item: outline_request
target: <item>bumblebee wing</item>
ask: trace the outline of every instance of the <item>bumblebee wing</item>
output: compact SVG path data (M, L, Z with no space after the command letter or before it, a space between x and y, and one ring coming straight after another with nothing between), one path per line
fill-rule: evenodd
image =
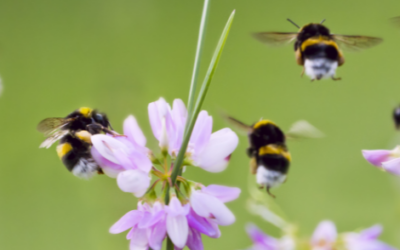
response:
M308 138L321 138L325 136L322 132L308 122L304 120L299 120L293 124L289 130L286 134L286 137L291 139Z
M336 35L332 35L334 41L338 44L341 49L349 51L360 51L374 46L379 44L384 40L378 37L360 36Z
M253 37L261 42L271 46L276 46L285 45L291 42L297 38L298 33L282 32L258 32L260 33L255 33L254 32Z
M240 130L244 132L245 132L249 133L253 131L253 130L252 126L246 124L232 117L228 116L224 116L224 117L228 122L232 124Z
M61 129L69 123L75 119L71 118L67 118L69 119L63 118L46 118L39 123L37 127L37 130L42 133L46 136L49 136Z
M389 19L390 21L395 27L400 28L400 16L396 16L398 17L394 17Z
M48 148L57 141L59 140L67 134L70 132L67 130L58 130L47 138L46 139L46 140L42 142L39 148Z

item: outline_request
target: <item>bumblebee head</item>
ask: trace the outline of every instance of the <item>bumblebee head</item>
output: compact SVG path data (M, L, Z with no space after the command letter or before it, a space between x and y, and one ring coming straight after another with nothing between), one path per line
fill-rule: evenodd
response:
M326 27L323 25L319 23L312 23L305 25L299 29L299 35L301 35L305 37L311 37L315 35L316 34L323 36L329 36L330 34L330 30Z
M310 30L323 27L325 29L328 31L328 35L329 33L329 29L328 29L324 26L322 25L326 19L324 19L319 23L312 23L305 25L302 27L301 27L294 22L290 19L287 19L287 21L288 21L298 28L299 28L299 33L300 33L304 30L310 29Z
M99 124L100 124L106 128L109 127L111 127L110 123L106 115L102 113L97 112L99 111L94 110L92 113L92 117L93 121Z

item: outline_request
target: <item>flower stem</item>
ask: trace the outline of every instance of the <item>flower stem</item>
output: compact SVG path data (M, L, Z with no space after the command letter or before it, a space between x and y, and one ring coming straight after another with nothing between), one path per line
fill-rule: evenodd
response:
M195 58L194 66L191 81L188 103L188 118L192 116L194 105L195 95L197 83L198 73L200 65L200 61L202 49L204 41L204 36L207 19L208 13L209 0L205 0L204 2L201 20L200 24L199 33L196 51ZM187 122L186 124L185 131L187 130L188 124Z
M174 185L181 168L192 131L194 127L197 118L200 111L209 87L215 72L217 66L222 53L223 48L226 42L228 34L232 24L235 13L235 11L233 11L230 16L221 35L215 51L208 69L197 99L193 114L191 117L188 117L188 122L187 131L185 132L181 147L177 157L174 163L174 168L171 177L172 185Z
M174 246L170 238L167 236L167 242L166 249L169 250L174 250Z

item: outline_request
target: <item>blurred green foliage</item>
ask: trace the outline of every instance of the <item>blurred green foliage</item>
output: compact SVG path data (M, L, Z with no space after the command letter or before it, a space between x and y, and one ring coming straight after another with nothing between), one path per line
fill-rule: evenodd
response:
M169 102L176 98L187 99L203 1L119 0L74 0L66 1L54 0L18 1L2 0L0 4L0 73L4 81L4 91L0 99L0 249L14 250L25 249L90 250L129 249L125 235L110 235L107 229L126 212L135 208L136 198L119 190L114 179L98 176L89 181L80 180L69 174L56 155L54 148L47 150L37 148L44 138L34 129L42 118L64 115L81 106L95 107L107 113L115 129L120 131L123 120L128 114L134 114L148 137L150 147L155 148L157 144L152 136L147 115L147 104L163 95ZM400 32L389 24L388 18L400 15L400 2L392 0L371 1L327 0L292 1L238 0L212 0L200 76L204 74L217 40L231 11L237 9L233 26L204 106L214 117L214 131L227 125L219 115L222 110L250 124L262 117L270 119L286 129L296 120L306 119L328 135L323 139L289 143L293 161L287 183L275 191L276 201L292 221L300 226L302 235L309 235L321 219L335 220L340 231L346 231L381 223L386 228L381 239L400 248L400 180L370 166L361 156L361 149L386 148L395 134L391 119L391 110L400 100L399 42ZM295 27L284 20L289 17L300 25L327 19L325 23L334 33L382 36L386 41L377 47L361 53L345 53L347 63L336 72L344 80L311 82L306 77L300 78L301 68L296 65L292 46L269 48L251 38L250 33L256 31L296 31ZM248 159L244 152L248 140L242 134L238 148L233 155L229 168L223 173L213 174L197 169L188 169L184 176L206 184L216 183L241 187L243 192L240 198L229 205L238 218L233 226L222 228L222 236L219 240L203 237L206 249L242 249L251 244L243 228L246 222L253 221L271 235L280 236L277 229L246 211Z

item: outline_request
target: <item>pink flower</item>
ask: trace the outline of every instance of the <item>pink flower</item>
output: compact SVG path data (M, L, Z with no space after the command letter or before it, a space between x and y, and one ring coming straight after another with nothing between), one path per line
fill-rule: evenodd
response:
M337 231L334 223L330 221L321 221L315 230L311 239L311 242L312 250L334 250L334 244L336 243L337 235Z
M358 233L353 233L355 232L345 234L344 236L345 246L346 244L346 249L351 250L396 250L396 248L390 246L382 242L377 239L381 233L383 228L379 225L375 225Z
M187 153L189 156L188 160L195 166L198 166L210 172L219 172L225 169L229 161L229 157L237 146L238 142L238 137L231 129L227 128L222 129L216 132L212 133L212 125L213 121L206 111L201 111L196 121L188 146ZM181 99L175 99L172 108L162 97L157 101L149 104L148 109L150 122L154 136L159 140L159 144L161 148L168 149L169 155L176 156L182 144L184 130L187 118L187 110Z
M396 175L400 175L400 146L398 146L392 150L363 150L362 153L365 159L371 163L373 165L383 170Z
M145 193L150 184L150 177L148 176L152 166L152 164L148 156L149 150L145 147L146 139L133 116L129 116L124 123L124 130L125 136L119 136L115 137L108 135L104 135L100 134L92 136L92 140L93 146L91 150L92 156L106 174L112 177L117 177L117 182L122 191L133 193L135 196L140 197Z
M241 189L214 185L210 185L192 193L203 195L216 198L210 201L215 202L219 204L200 204L197 203L202 202L210 202L209 200L196 197L194 199L195 203L193 207L192 201L183 205L176 196L172 196L169 205L164 205L158 201L153 204L138 202L138 209L127 213L110 228L110 233L116 234L130 229L126 239L131 240L130 249L148 249L149 247L155 250L161 249L162 243L168 234L176 249L182 249L186 246L192 250L203 250L203 246L201 234L214 238L222 236L217 225L227 225L234 222L234 216L226 206L222 202L228 202L237 198ZM221 211L230 214L227 216L221 215Z

